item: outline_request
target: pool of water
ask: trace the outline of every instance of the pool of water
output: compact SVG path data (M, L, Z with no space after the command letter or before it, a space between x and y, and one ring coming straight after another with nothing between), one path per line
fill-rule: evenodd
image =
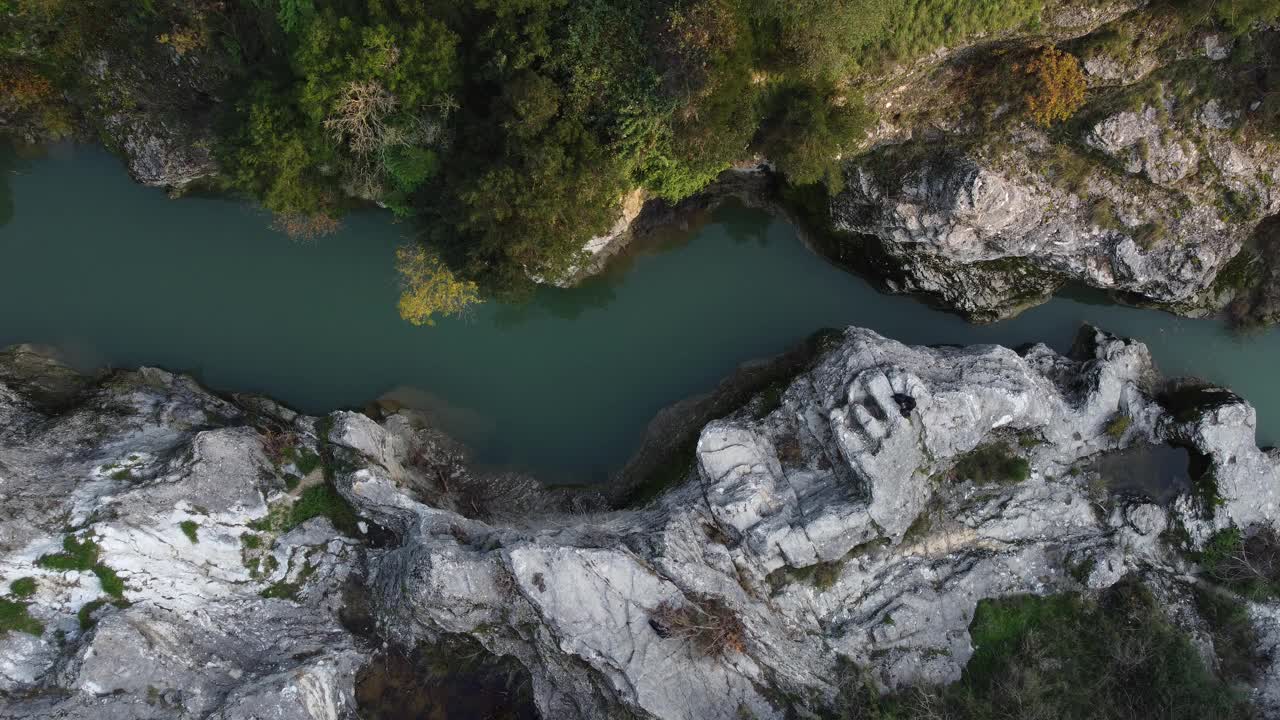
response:
M1022 343L1039 340L1065 350L1082 321L1145 340L1166 374L1200 376L1228 385L1258 406L1262 443L1280 438L1280 389L1271 365L1280 355L1280 332L1237 338L1215 321L1182 319L1159 312L1060 298L998 325L975 326L906 297L886 296L806 250L789 223L758 210L724 206L696 228L635 256L576 290L542 289L528 305L485 304L470 318L417 328L398 319L393 252L412 232L383 213L355 213L337 235L299 243L269 229L266 215L241 202L204 198L168 199L162 191L133 184L117 160L99 148L63 145L33 160L0 159L0 343L27 342L55 344L77 365L130 367L145 364L189 371L215 389L263 392L310 413L362 405L389 392L400 402L427 407L485 463L529 470L550 482L600 481L624 462L654 411L678 399L710 388L741 361L777 353L819 328L858 324L909 343Z

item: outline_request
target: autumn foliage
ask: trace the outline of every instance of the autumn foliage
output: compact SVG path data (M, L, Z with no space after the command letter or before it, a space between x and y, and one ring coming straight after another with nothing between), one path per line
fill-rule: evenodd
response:
M435 325L435 315L449 316L462 314L480 301L476 283L458 278L437 256L421 245L401 246L397 251L397 269L401 277L402 292L398 305L400 316L405 320L415 325Z
M1046 127L1071 117L1085 102L1086 81L1078 60L1075 56L1050 46L1043 48L1038 56L1021 68L1015 65L1015 72L1020 70L1032 79L1031 89L1024 95L1027 108L1035 122Z

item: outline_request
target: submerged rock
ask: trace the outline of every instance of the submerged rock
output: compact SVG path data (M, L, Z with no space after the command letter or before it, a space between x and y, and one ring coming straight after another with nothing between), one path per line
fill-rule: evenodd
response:
M346 717L356 710L355 677L375 655L399 648L399 668L423 667L420 655L459 639L522 665L542 718L774 718L829 710L856 666L881 690L955 681L974 651L968 629L980 599L1102 589L1134 573L1161 590L1172 620L1192 631L1210 657L1214 642L1187 601L1193 567L1184 554L1226 527L1275 527L1280 510L1280 455L1256 448L1252 407L1225 390L1161 382L1145 346L1086 327L1069 357L1045 347L913 348L854 327L828 339L776 398L731 411L701 428L686 480L641 509L607 509L591 494L548 490L527 478L469 470L462 450L408 411L378 419L343 411L317 422L255 397L217 398L185 378L152 369L82 378L25 350L0 356L0 474L7 499L0 517L0 582L35 578L26 608L42 629L0 636L0 717ZM1194 486L1170 503L1107 492L1095 461L1126 448L1167 443L1187 449ZM1270 644L1278 605L1259 602L1249 611ZM1274 666L1259 677L1257 702L1275 713ZM81 550L94 543L83 570L40 557ZM368 698L404 681L368 679Z

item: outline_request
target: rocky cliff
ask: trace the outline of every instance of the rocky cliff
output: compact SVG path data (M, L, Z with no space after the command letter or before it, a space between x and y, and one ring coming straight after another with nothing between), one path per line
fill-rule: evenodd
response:
M1256 56L1274 53L1280 33L1264 30L1246 38L1182 28L1175 17L1157 7L1134 7L1061 46L1081 57L1089 100L1069 121L1048 130L1018 116L1017 80L999 73L1024 61L1013 47L981 48L929 70L931 108L904 107L898 123L880 128L873 151L847 163L845 189L829 203L832 228L859 237L832 244L833 256L865 254L859 244L871 244L885 266L889 289L923 293L978 320L997 319L1043 301L1061 286L1070 282L1111 291L1119 297L1195 315L1214 312L1249 295L1259 279L1251 239L1262 220L1280 211L1280 146L1273 129L1273 77L1250 66Z
M521 664L541 717L774 718L795 711L826 713L839 702L854 667L882 691L955 681L974 651L968 630L980 600L1027 593L1094 592L1136 575L1152 587L1171 621L1190 634L1208 663L1216 663L1215 636L1189 598L1199 580L1191 552L1230 528L1273 529L1280 514L1280 455L1256 448L1252 407L1226 391L1161 380L1144 346L1086 328L1069 358L1040 345L1022 349L908 347L864 330L836 333L781 393L765 393L701 429L687 479L642 509L608 509L590 495L550 491L526 478L472 472L461 450L413 415L303 417L262 398L214 395L184 377L153 369L82 376L28 347L0 355L0 564L6 632L0 638L0 717L96 717L337 718L368 711L357 702L357 675L388 648L429 653L461 638ZM1142 494L1115 487L1114 461L1170 445L1191 457L1191 475ZM1280 636L1276 603L1244 599L1264 650ZM1280 712L1280 667L1264 662L1252 698L1268 712Z

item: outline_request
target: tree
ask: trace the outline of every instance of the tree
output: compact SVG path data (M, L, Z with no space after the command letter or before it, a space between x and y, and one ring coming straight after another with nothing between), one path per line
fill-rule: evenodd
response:
M1033 87L1025 96L1027 107L1032 117L1038 124L1047 127L1055 122L1069 119L1085 102L1086 82L1077 57L1048 45L1029 63L1021 70L1033 79Z
M823 90L808 83L781 91L775 101L780 108L775 118L766 123L761 144L763 152L787 177L792 184L803 186L823 181L832 195L842 189L843 181L838 160L841 154L855 150L876 118L860 99L838 95L830 88Z
M454 275L435 254L419 244L400 247L397 251L397 270L401 276L402 292L398 305L399 314L405 320L415 325L435 325L435 315L449 316L462 314L480 302L477 285L473 282L461 279Z

